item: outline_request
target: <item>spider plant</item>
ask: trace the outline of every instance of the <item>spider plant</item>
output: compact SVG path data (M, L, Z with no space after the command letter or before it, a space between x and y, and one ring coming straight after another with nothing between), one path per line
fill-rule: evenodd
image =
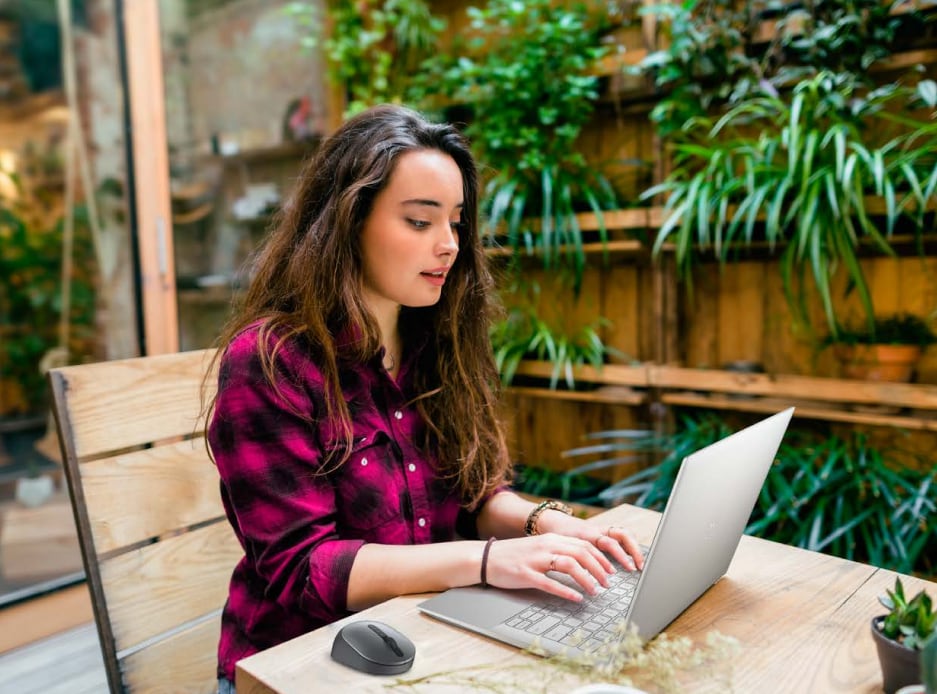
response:
M599 501L599 492L609 485L606 481L583 474L576 474L552 469L543 463L539 465L518 465L515 469L513 486L517 491L534 496L560 499L590 505L597 505Z
M863 432L852 432L849 438L826 437L818 440L802 434L790 437L784 444L762 490L754 517L747 532L816 551L822 551L904 573L933 569L932 558L937 547L937 529L929 520L937 512L936 473L927 462L895 446L880 449L872 445Z
M928 462L896 445L880 448L873 446L863 432L853 432L845 439L792 428L784 440L764 484L746 532L764 538L908 573L915 571L934 572L933 557L937 547L937 528L930 521L937 512L937 473ZM672 436L622 437L613 432L600 432L591 436L607 440L600 459L569 471L575 474L619 464L624 457L657 450L665 455L660 462L612 484L599 495L604 500L629 502L661 511L666 503L682 459L688 454L731 433L731 428L716 414L706 412L682 416Z
M570 474L580 474L626 463L644 463L654 454L663 455L659 463L645 468L612 484L598 495L605 502L611 504L625 501L643 507L661 510L666 503L684 457L730 434L731 430L725 422L714 416L698 418L690 415L682 415L673 434L659 434L646 430L612 430L596 432L586 435L586 440L597 442L563 452L563 458L588 458L593 459L571 469Z
M666 180L645 192L645 198L664 193L667 216L653 248L658 255L668 242L674 245L678 266L687 279L700 250L712 251L723 263L742 247L764 240L771 251L782 246L780 261L786 297L798 316L806 323L805 289L808 270L820 298L829 329L835 335L837 328L831 280L841 267L848 274L848 286L857 292L870 326L874 320L873 302L857 254L864 240L884 254L895 255L889 240L902 219L920 240L928 224L927 212L937 194L937 121L933 119L937 85L926 79L913 89L892 84L867 92L852 74L822 72L797 84L787 99L768 87L763 94L739 102L715 122L709 118L694 118L685 125L685 139L673 145L675 166ZM907 110L924 104L930 118L913 118ZM872 198L881 199L881 211L873 207Z
M561 379L570 390L576 387L574 368L579 365L589 364L597 369L601 368L607 356L625 357L621 352L603 343L597 329L609 321L600 317L594 323L581 326L571 332L564 332L562 328L552 326L541 318L529 307L514 307L509 312L507 318L493 326L491 338L497 366L504 384L508 385L513 381L520 362L525 359L550 360L552 367L549 387L556 390Z

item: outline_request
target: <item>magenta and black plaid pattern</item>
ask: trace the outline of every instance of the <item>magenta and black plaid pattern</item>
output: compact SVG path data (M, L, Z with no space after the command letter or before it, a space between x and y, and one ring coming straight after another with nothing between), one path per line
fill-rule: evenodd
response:
M353 418L354 453L336 472L321 474L328 453L339 444L325 417L324 384L311 347L298 338L288 340L279 351L276 363L279 393L266 382L261 367L256 326L239 334L225 351L220 363L218 400L207 434L221 479L221 495L227 515L246 553L234 570L223 615L219 652L219 675L234 681L235 661L345 616L348 577L357 552L365 542L388 544L420 544L476 536L474 516L461 508L458 494L435 474L434 461L415 445L423 439L424 424L416 410L409 406L412 358L402 364L398 383L390 378L377 356L367 364L343 364L340 380Z

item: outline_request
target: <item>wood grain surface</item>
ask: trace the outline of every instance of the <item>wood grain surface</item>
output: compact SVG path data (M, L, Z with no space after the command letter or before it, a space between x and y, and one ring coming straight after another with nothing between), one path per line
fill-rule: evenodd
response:
M732 664L732 691L806 694L810 692L881 692L881 677L870 630L870 620L882 611L875 597L893 584L895 574L870 566L745 536L727 574L665 630L671 636L685 635L697 641L713 629L739 640L741 651ZM393 625L414 640L418 654L408 679L457 668L473 668L490 682L519 662L527 662L532 673L526 684L506 691L531 692L546 691L536 675L539 660L510 647L421 615L415 606L427 596L405 596L387 602L351 618L375 618ZM394 680L360 674L330 660L330 645L343 620L241 661L238 665L237 682L239 694L298 694L309 691L313 683L324 691L383 691ZM624 505L595 516L589 522L629 526L644 544L651 541L659 516L655 512ZM437 683L401 691L450 692L484 690L475 685L443 686ZM937 584L910 577L902 577L910 591L926 587L932 595L937 595ZM687 686L686 692L713 691L714 682L704 678Z

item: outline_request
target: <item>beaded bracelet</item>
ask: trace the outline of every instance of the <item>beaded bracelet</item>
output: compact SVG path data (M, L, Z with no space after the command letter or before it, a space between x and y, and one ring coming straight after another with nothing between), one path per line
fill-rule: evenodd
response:
M550 499L539 503L530 513L527 518L524 529L525 535L530 536L539 534L537 527L537 523L541 514L546 510L550 509L559 511L568 515L572 514L572 508L564 503Z

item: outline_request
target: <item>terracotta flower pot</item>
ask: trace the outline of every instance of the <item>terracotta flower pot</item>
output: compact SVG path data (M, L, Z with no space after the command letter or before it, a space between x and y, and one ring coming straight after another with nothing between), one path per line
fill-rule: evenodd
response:
M916 345L881 344L861 345L836 345L835 354L841 364L843 377L853 379L895 382L909 382L913 375L914 368L922 353L921 347Z
M920 682L920 651L909 648L883 635L880 629L885 616L879 616L872 619L871 626L872 635L876 645L883 676L883 687L885 694L893 694L902 687Z

